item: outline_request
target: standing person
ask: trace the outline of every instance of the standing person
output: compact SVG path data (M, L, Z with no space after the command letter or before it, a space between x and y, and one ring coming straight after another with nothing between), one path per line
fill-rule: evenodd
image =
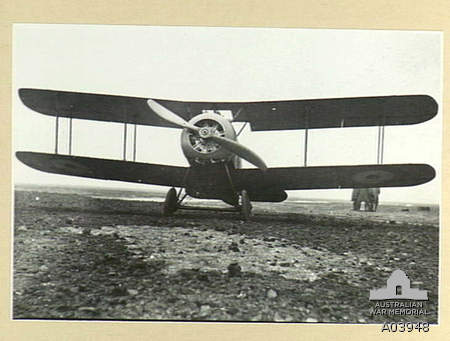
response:
M358 200L360 189L358 188L354 188L352 191L352 196L351 201L353 201L353 210L355 211L359 211L360 209L360 204L361 204Z
M356 204L357 210L360 210L361 204L363 201L365 204L364 211L370 210L371 201L371 197L369 188L360 188L358 197L356 201Z
M380 189L378 188L369 188L370 203L369 208L370 211L374 212L376 211L378 206L379 200Z
M357 188L352 191L353 210L359 211L361 207L361 203L364 202L365 204L365 211L376 211L378 204L378 197L380 192L380 188Z

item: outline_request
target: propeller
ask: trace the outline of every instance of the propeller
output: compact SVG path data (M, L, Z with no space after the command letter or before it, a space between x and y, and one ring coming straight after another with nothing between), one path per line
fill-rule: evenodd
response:
M161 118L179 127L191 130L202 138L212 140L224 148L259 168L263 171L267 171L267 166L263 160L255 153L241 144L228 138L215 135L212 130L198 127L188 122L152 99L149 99L147 102L150 108Z
M155 101L151 99L150 98L147 102L149 106L157 115L163 119L172 123L177 126L191 130L198 133L198 132L200 128L194 125L193 125L186 121L182 118L174 113Z

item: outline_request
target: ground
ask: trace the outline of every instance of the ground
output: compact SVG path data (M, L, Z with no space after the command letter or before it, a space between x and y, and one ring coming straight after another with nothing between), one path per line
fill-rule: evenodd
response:
M13 315L14 319L70 319L248 321L358 323L380 323L386 321L422 321L436 323L438 318L439 208L432 205L381 205L376 213L351 211L351 202L293 200L278 204L254 204L254 215L251 221L244 223L236 213L179 211L172 217L160 217L161 203L147 197L159 195L143 192L128 192L92 189L17 187L15 193ZM428 291L427 315L413 316L383 316L370 314L376 302L369 301L369 290L386 286L386 280L395 269L403 269L411 280L411 286Z

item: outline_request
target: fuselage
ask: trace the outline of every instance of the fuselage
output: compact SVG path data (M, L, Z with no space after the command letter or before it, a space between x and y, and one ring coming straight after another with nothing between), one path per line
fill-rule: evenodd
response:
M207 138L211 133L237 142L237 135L231 122L219 114L213 113L206 113L195 116L188 122L194 125L200 127L200 132L196 134L187 129L183 129L181 136L181 144L182 150L190 165L185 181L186 187L186 193L192 197L206 199L218 199L232 205L238 205L239 201L239 193L243 188L239 181L234 175L234 170L241 167L241 159L233 153L229 151ZM279 202L284 200L288 197L283 190L261 188L257 191L249 191L249 196L252 201L262 201Z
M186 177L186 192L191 196L196 198L213 199L219 199L233 205L237 203L238 198L232 184L231 177L231 172L242 165L239 157L225 149L215 142L202 137L211 134L237 141L237 135L230 121L219 114L215 113L203 113L192 118L189 122L194 125L200 127L199 135L193 133L187 129L183 129L181 136L181 145L183 153L191 166Z

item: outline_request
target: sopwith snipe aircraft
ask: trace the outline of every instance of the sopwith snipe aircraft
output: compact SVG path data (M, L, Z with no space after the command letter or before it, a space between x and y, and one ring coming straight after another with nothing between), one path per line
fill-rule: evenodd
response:
M39 113L56 117L56 140L55 153L46 153L22 151L16 153L17 158L28 166L41 171L65 175L157 185L170 186L163 207L163 214L171 215L178 209L220 209L182 205L186 196L204 199L219 199L231 206L221 210L241 212L243 219L247 220L251 214L252 202L281 202L287 198L286 190L383 187L412 186L425 183L435 178L435 170L427 164L382 164L385 126L416 124L429 120L437 114L438 105L432 97L425 95L413 95L248 102L203 102L181 101L50 90L24 88L19 90L19 96L27 107ZM308 129L362 127L379 126L377 164L342 166L307 166ZM124 160L117 160L77 156L69 154L58 154L58 121L60 117L71 119L93 120L124 123ZM249 124L252 131L287 130L305 130L304 167L268 167L263 159L254 152L238 142L237 138L242 130L236 132L233 122ZM181 128L181 148L190 166L184 167L136 162L136 125ZM126 141L127 123L135 126L133 162L126 160ZM241 168L241 159L248 161L257 168ZM231 113L230 118L224 117L223 112ZM69 142L71 147L72 132L70 127Z

